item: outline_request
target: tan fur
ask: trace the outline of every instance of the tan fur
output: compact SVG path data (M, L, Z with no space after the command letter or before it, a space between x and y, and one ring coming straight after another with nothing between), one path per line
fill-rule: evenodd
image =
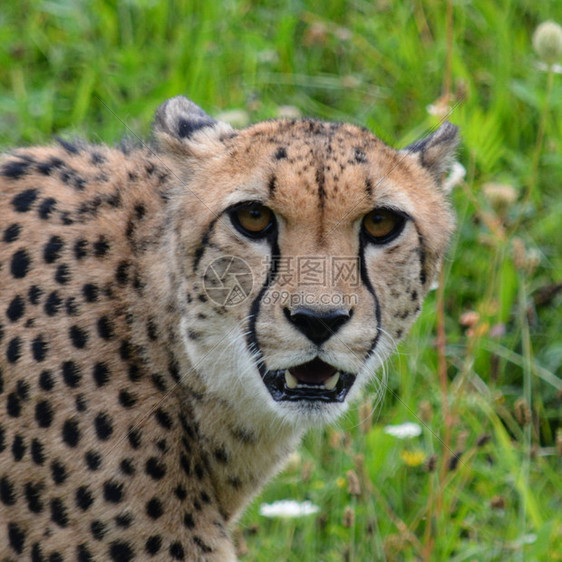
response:
M102 146L60 146L20 149L0 159L0 551L4 560L23 559L46 560L56 552L65 560L235 560L227 528L298 443L305 427L333 420L362 389L414 320L447 246L453 223L449 207L435 180L435 166L448 158L457 140L433 137L423 163L423 146L397 153L366 131L353 126L306 121L270 121L237 132L213 120L184 98L173 98L158 113L155 126L156 151L137 147L122 151ZM272 248L264 241L248 240L234 228L224 210L236 202L260 200L276 214L280 254L295 261L304 256L326 259L328 277L333 271L333 257L359 256L361 219L375 207L394 208L411 216L399 238L386 245L364 247L366 271L381 308L378 324L373 297L365 283L341 279L324 286L305 286L293 269L265 287ZM247 343L252 305L261 294L262 301L254 325L262 356L269 369L284 369L319 356L325 361L358 376L345 403L274 402L263 383ZM283 304L270 300L275 292L316 301L354 296L352 320L318 350L284 317ZM203 288L206 269L223 255L243 258L253 273L251 292L240 306L226 307L211 301ZM197 126L188 136L174 133L182 118ZM368 349L380 331L380 337L372 356Z

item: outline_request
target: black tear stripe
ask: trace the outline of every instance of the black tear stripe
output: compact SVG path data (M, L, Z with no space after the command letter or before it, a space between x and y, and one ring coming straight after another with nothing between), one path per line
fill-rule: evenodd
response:
M275 174L272 174L272 175L269 180L268 185L269 194L270 198L273 198L277 187L277 179Z
M411 221L414 223L418 237L419 247L420 271L420 282L423 287L427 281L426 260L426 255L425 242L424 238L417 225L415 221Z
M369 200L373 199L372 198L373 192L373 187L372 182L370 178L367 178L365 184L366 195Z
M222 215L218 215L212 220L203 236L200 244L195 251L194 256L193 272L195 273L203 256L206 249L209 244L209 239L211 235L218 220Z
M254 352L258 354L258 369L262 378L266 375L267 369L263 363L263 358L257 337L256 330L257 317L260 311L261 301L265 293L275 279L277 275L278 264L280 263L280 252L277 239L273 239L270 241L272 254L272 264L269 270L265 281L257 296L252 303L250 309L250 314L248 326L248 333L246 342L251 355Z
M366 239L361 235L360 240L359 256L360 260L360 273L362 281L373 297L375 305L375 315L377 323L377 332L366 355L366 360L370 357L375 349L381 334L381 312L379 300L369 278L366 265L365 251Z

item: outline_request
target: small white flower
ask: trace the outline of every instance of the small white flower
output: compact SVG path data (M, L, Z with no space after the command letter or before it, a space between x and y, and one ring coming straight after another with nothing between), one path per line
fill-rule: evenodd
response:
M319 512L319 507L311 503L310 501L298 502L294 500L282 500L271 503L273 504L261 504L259 512L263 516L271 518L276 517L291 518L304 516L313 514Z
M449 175L445 179L442 186L443 190L447 193L451 192L453 188L460 184L466 176L466 169L457 161L455 161L452 166Z
M389 435L402 439L419 436L422 431L421 425L411 422L407 422L402 424L396 425L388 425L384 427L384 432Z

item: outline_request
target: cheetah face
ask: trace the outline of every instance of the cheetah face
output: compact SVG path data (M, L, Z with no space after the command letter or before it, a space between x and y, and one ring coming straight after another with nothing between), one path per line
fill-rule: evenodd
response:
M172 158L177 181L169 200L175 264L180 264L176 293L183 312L180 329L186 352L207 389L244 411L276 417L298 426L332 420L344 411L349 401L371 380L382 382L375 374L416 317L437 270L453 226L452 214L439 185L457 142L456 128L447 123L431 136L398 153L367 131L350 125L312 121L268 121L238 132L213 120L185 98L173 98L157 114L155 132L161 150Z

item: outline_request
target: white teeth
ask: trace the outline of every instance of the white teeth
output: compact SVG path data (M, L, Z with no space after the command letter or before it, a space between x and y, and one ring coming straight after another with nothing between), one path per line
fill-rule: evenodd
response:
M293 389L297 388L298 384L298 382L297 378L292 375L289 371L290 370L285 370L285 381L288 388Z
M340 376L340 372L336 372L336 373L326 380L324 383L325 388L329 390L333 390L337 384L339 380Z

